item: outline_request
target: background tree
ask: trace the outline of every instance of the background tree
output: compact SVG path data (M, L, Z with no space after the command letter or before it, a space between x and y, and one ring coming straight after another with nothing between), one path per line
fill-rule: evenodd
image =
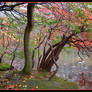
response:
M19 13L19 6L25 3L7 3L7 4L5 3L1 3L0 8L1 15L0 20L0 33L1 31L0 39L1 39L0 41L2 45L0 46L3 47L3 51L1 47L1 51L2 50L1 54L1 58L5 59L3 61L5 61L8 57L8 60L12 61L11 62L11 67L13 63L13 62L15 59L15 57L19 58L23 58L24 54L23 48L22 44L23 46L23 37L24 33L23 29L25 28L26 20L26 16L20 11ZM20 6L23 7L25 6ZM2 61L2 59L0 60Z
M27 10L27 24L24 35L24 49L25 61L25 65L23 71L25 73L30 73L32 69L31 70L32 66L31 62L31 58L30 55L31 57L30 52L30 48L29 44L30 40L30 32L32 31L33 25L33 14L34 4L28 3Z
M92 51L91 46L92 48L91 42L92 44L91 39L92 37L90 37L90 41L87 37L87 39L81 37L83 32L84 33L87 32L87 33L92 31L90 27L91 25L91 20L89 20L89 16L88 7L86 7L84 6L89 4L84 4L77 3L79 4L65 3L49 3L47 4L42 5L44 6L39 6L37 7L38 11L38 15L43 24L42 25L42 32L44 29L44 31L42 35L40 33L38 33L42 36L43 34L43 39L44 41L41 40L40 41L38 40L38 47L35 48L38 48L38 50L41 45L41 43L43 47L44 46L42 55L38 56L39 57L38 59L40 63L39 64L39 68L46 69L44 70L51 71L53 64L58 60L59 56L59 55L66 45L67 43L70 46L76 46L78 48L79 52L83 52L83 50ZM51 40L56 40L55 37L57 37L59 38L58 42L53 41ZM87 43L87 41L90 44L89 46ZM44 37L47 38L44 40ZM38 37L39 40L40 39L41 37L40 38ZM44 44L43 46L42 41ZM46 10L45 12L43 11ZM54 44L52 43L55 42ZM46 46L48 45L49 47ZM54 52L54 57L53 55ZM77 41L77 45L76 43ZM51 49L52 48L54 49ZM54 61L55 59L55 62Z

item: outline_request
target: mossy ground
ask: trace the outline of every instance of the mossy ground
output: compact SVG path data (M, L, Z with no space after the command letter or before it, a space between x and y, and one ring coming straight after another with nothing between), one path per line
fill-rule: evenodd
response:
M10 64L6 63L0 63L0 70L6 70L10 68Z
M25 75L19 72L14 72L12 76L9 80L8 82L7 80L7 83L3 85L4 84L0 84L0 89L9 89L13 86L12 90L13 89L33 89L31 88L38 89L79 89L77 84L71 82L65 81L59 77L55 76L52 78L53 79L49 81L48 79L51 74L47 72L42 72L34 71L36 72L31 72L31 74L29 75Z

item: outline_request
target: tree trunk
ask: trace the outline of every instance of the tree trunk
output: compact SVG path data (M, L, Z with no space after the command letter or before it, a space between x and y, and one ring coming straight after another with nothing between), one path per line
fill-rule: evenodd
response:
M2 57L0 57L0 63L2 63Z
M32 61L30 55L31 57L30 53L30 49L29 45L30 41L30 32L32 31L33 25L33 19L32 21L33 17L33 14L34 4L30 3L28 3L27 10L27 24L24 34L24 51L25 61L25 65L23 69L23 73L29 74L31 72L32 68L32 62L31 64Z
M68 41L72 36L68 36L70 37L67 37L60 42L56 45L53 45L54 50L52 52L50 48L49 48L43 57L42 62L41 60L40 68L44 69L50 72L52 67L54 63L52 62L54 62L52 56L53 52L54 54L55 63L57 60L58 60L60 52L61 52L63 48L66 44Z
M52 51L49 55L45 60L43 60L45 61L40 64L40 68L44 69L50 72L53 65L53 61L54 62L52 57L52 53L54 53L55 62L56 61L57 61L60 53L63 48L63 44L62 44L58 46L53 50L55 51Z

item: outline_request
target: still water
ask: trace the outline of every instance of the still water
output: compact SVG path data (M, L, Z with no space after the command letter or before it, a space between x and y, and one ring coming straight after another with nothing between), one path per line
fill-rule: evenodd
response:
M70 53L65 52L67 51L62 51L62 54L61 52L60 57L58 61L57 62L57 63L59 67L59 69L56 75L64 79L65 80L72 81L73 82L77 82L79 77L79 73L82 73L83 72L85 77L88 79L92 80L92 55L90 55L90 57L85 56L87 55L81 57L83 57L83 60L80 59L77 53L77 50L75 49L71 49ZM52 71L55 70L55 66L53 66L52 69Z

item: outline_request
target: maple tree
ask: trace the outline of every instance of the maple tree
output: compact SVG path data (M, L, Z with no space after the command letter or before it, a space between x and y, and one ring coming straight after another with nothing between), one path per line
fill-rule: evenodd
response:
M36 3L34 7L33 13L32 13L34 17L33 17L30 16L32 15L28 13L28 8L27 9L27 12L26 11L23 13L19 13L19 11L18 7L16 12L15 7L18 5L24 7L24 4L26 3L14 3L13 5L11 4L7 6L7 3L4 8L2 7L0 7L0 11L11 11L13 10L16 14L18 11L18 15L22 15L22 19L21 17L20 19L15 17L15 19L19 19L21 22L23 17L25 19L24 24L27 22L31 25L31 24L33 21L29 21L33 18L34 18L34 26L33 30L38 30L33 34L32 32L33 42L35 43L36 47L35 46L32 54L32 58L28 56L30 55L29 50L29 34L27 39L27 36L25 41L24 39L24 47L25 61L25 65L23 70L26 72L30 72L31 70L31 64L30 66L31 61L33 62L32 65L34 67L35 58L35 54L38 55L38 69L44 69L50 72L53 65L54 64L55 64L57 68L53 75L57 72L58 68L56 61L58 60L59 56L59 55L64 48L73 47L73 46L77 48L78 48L79 52L83 53L84 52L88 51L92 51L91 46L92 48L92 43L91 39L92 39L91 35L89 36L90 33L92 32L91 27L92 23L91 16L91 9L88 7L86 7L92 3L89 3L52 3L43 3L39 2L41 3ZM40 49L41 45L43 48L42 52L41 54ZM26 30L24 34L28 34ZM27 6L25 7L29 7L27 3ZM28 20L26 20L26 17L27 17ZM31 30L30 26L29 29L30 30ZM27 16L26 16L26 12L27 14ZM37 53L34 52L37 51ZM25 35L24 38L25 40ZM27 59L30 58L32 59ZM29 31L28 33L30 33ZM88 34L88 37L87 35Z
M37 15L39 19L37 20L42 23L39 24L43 26L41 26L41 30L38 36L36 33L36 37L34 34L36 44L38 44L37 46L34 50L33 54L33 58L34 56L35 49L38 49L38 68L40 68L44 69L50 72L53 65L54 64L55 64L57 68L55 72L55 74L58 69L58 65L57 67L56 61L58 60L59 56L59 55L64 47L69 47L65 44L67 44L71 47L75 47L78 48L80 54L80 51L83 55L84 54L83 52L88 52L88 51L92 52L92 35L88 36L92 32L91 26L92 24L91 16L91 12L89 8L84 6L86 6L90 4L88 3L69 3L49 3L41 6L37 6L37 9L35 9L35 12L38 12ZM41 46L41 44L44 48L42 55L39 55L39 49ZM85 54L89 55L87 53ZM59 38L58 40L56 39ZM40 34L40 38L39 36ZM54 41L54 45L53 43ZM88 37L89 36L89 39ZM34 62L34 59L33 60Z

